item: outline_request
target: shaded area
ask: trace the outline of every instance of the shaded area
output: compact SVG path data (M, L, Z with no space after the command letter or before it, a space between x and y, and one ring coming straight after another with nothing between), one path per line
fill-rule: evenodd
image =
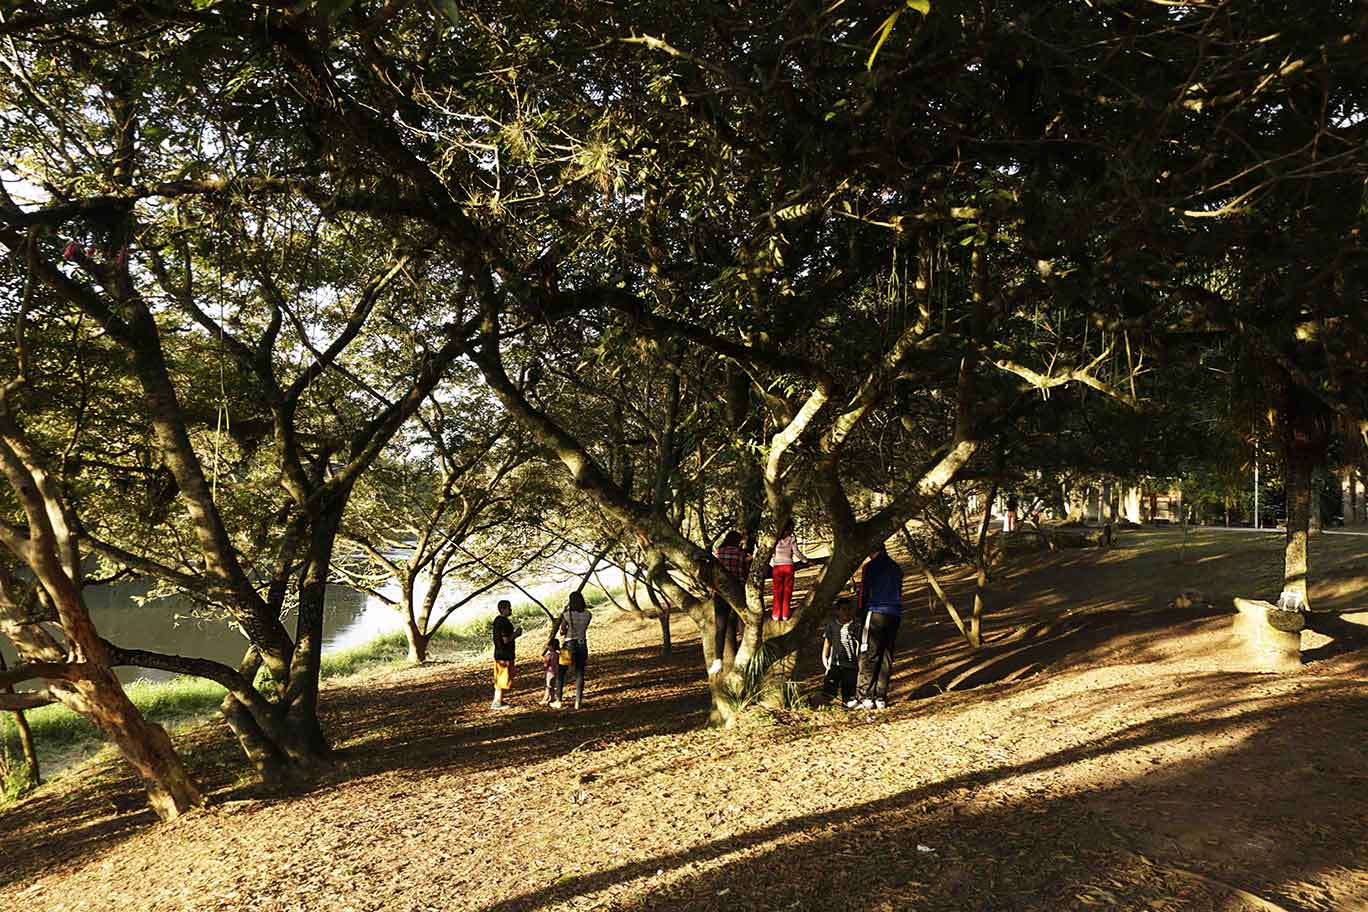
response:
M1349 693L1343 685L1312 685L1299 700L1270 707L1240 697L1250 680L1214 675L1189 682L1169 700L1177 709L1116 736L1088 742L1032 760L968 772L833 811L789 816L779 823L565 880L481 907L483 912L516 912L557 907L631 882L670 881L616 907L639 909L750 909L807 908L1057 909L1120 904L1128 908L1239 909L1226 903L1231 894L1182 874L1186 869L1272 897L1289 909L1354 908L1316 896L1318 881L1330 874L1341 878L1338 901L1368 903L1368 849L1363 846L1363 802L1347 804L1363 773L1358 745L1314 745L1317 730L1365 733L1368 692ZM1054 771L1125 754L1139 754L1135 775L1093 788L1054 790L1035 785ZM1220 733L1231 726L1233 713L1251 734L1208 756L1170 763L1143 756L1150 749ZM1105 706L1119 695L1102 691L1087 701ZM1307 774L1286 778L1289 765L1307 764ZM1231 711L1209 717L1213 705Z
M484 663L402 670L327 690L324 717L338 750L338 765L308 793L279 799L257 793L220 725L178 736L218 806L170 827L150 827L139 790L116 763L97 764L61 790L47 789L0 817L7 853L0 874L0 900L23 890L26 908L75 910L120 902L149 908L318 909L784 908L1065 909L1096 907L1237 910L1245 900L1203 876L1304 911L1368 906L1368 803L1362 747L1368 734L1368 657L1360 651L1317 662L1292 677L1262 677L1215 670L1230 627L1226 618L1164 607L1184 582L1164 570L1209 567L1229 555L1178 565L1162 533L1117 550L1040 555L1003 574L990 648L970 657L948 623L909 607L891 710L884 714L787 713L724 733L706 729L707 699L697 638L677 630L675 655L660 656L656 624L619 619L597 631L584 710L558 713L536 706L542 675L534 657L523 656L511 712L489 713L489 673ZM909 702L926 674L975 662L1000 657L1051 673ZM217 860L260 855L255 867L232 872ZM1024 664L1010 654L1021 646L1050 650Z

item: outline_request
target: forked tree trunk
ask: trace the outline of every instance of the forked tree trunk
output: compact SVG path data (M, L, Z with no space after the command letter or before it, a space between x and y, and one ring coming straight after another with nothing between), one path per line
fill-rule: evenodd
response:
M408 647L407 656L408 661L416 665L424 665L427 660L431 638L431 634L426 634L418 630L417 625L409 621L405 628L406 638Z

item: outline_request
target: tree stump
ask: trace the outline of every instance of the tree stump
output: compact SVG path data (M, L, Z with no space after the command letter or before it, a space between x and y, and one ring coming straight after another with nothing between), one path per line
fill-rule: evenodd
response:
M1300 612L1285 610L1270 602L1236 597L1234 601L1237 612L1233 625L1233 636L1241 670L1265 673L1287 672L1301 667L1301 630L1305 625L1305 619Z

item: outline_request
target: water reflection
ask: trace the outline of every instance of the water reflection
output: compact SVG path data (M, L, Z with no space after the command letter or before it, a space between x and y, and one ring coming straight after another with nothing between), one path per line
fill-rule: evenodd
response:
M189 601L177 596L141 603L137 600L150 588L144 581L87 588L85 597L96 627L106 639L121 646L216 660L235 667L243 655L248 643L234 626L224 621L191 616ZM324 653L362 644L386 633L403 629L400 614L378 600L345 586L329 586L324 617ZM124 666L116 670L122 681L161 680L172 677L170 673ZM16 660L7 642L0 642L6 660L12 663ZM295 619L293 611L285 619L287 629L293 634Z
M84 595L96 627L107 640L124 647L214 660L236 667L248 644L234 626L222 620L192 616L192 603L178 595L141 603L140 599L151 587L147 581L123 582L87 588ZM324 620L324 653L365 644L383 634L403 630L403 621L397 610L380 600L345 586L328 586ZM492 590L457 610L447 622L451 627L492 612L499 597L522 601L521 593L512 589ZM164 680L174 675L156 670L122 667L116 670L121 680ZM550 600L565 587L565 581L539 580L528 587L541 598ZM447 585L438 601L439 606L450 604L461 595L459 586ZM0 652L11 665L16 659L8 641L0 637ZM295 617L291 611L284 622L293 637ZM552 608L557 612L563 605L563 597L554 598ZM420 582L415 598L422 599L425 590ZM397 598L397 586L382 592Z

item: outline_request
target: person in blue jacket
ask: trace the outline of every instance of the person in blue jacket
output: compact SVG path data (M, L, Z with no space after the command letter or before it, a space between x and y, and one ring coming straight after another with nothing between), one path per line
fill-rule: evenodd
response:
M881 543L872 549L870 558L863 570L860 588L860 609L865 618L861 657L855 698L846 703L850 708L883 709L886 704L897 634L901 621L902 587L902 569L887 553L885 545Z

